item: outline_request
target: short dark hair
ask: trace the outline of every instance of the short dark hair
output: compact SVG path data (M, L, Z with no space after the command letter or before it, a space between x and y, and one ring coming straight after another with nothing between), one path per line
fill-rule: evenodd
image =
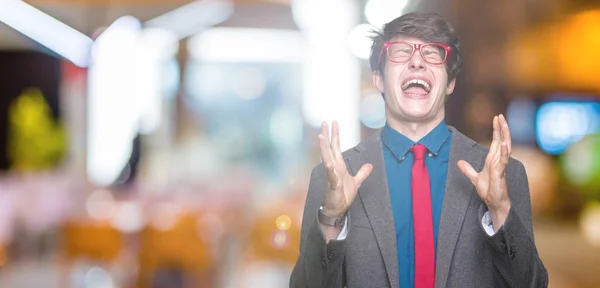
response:
M399 36L406 36L420 39L425 42L440 43L450 46L451 50L450 57L445 64L449 81L455 79L462 68L463 62L463 58L460 49L460 44L457 36L451 25L437 13L429 13L411 12L401 16L384 25L383 31L372 31L376 34L372 38L373 43L371 49L370 64L372 72L378 72L382 77L386 61L378 62L385 42Z

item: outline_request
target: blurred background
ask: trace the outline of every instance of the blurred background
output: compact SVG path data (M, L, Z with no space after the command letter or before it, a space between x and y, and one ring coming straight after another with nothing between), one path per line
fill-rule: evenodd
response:
M491 139L491 119L498 113L506 114L513 136L513 156L526 165L531 192L537 248L550 274L550 288L600 287L600 52L600 3L595 0L230 0L29 0L0 0L0 287L285 287L298 253L302 210L311 168L320 162L317 137L321 121L340 121L342 148L347 150L385 124L383 99L372 86L369 64L369 31L404 13L418 10L439 12L451 22L460 36L466 64L447 106L447 122L486 146Z

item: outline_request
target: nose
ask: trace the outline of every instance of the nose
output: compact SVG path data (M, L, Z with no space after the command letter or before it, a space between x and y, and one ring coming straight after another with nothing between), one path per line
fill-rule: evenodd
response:
M415 51L415 53L414 53L409 61L409 69L415 71L417 71L425 69L425 63L420 54L419 51Z

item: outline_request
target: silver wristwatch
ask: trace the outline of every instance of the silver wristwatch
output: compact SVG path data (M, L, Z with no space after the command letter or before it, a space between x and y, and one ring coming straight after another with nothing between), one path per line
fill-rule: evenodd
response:
M318 219L320 223L329 226L337 227L341 227L344 223L346 216L347 215L342 216L341 218L337 218L326 215L323 212L323 206L320 206L318 213Z

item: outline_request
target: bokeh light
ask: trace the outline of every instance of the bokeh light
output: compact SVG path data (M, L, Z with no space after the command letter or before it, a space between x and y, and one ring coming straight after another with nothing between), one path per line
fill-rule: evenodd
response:
M600 203L596 202L593 202L585 206L580 217L580 227L585 238L592 246L600 248Z
M99 267L92 267L85 275L85 288L111 288L115 287L112 279L109 273L105 270Z
M282 249L288 246L290 242L290 237L288 231L276 230L272 232L271 237L271 243L275 248Z
M103 189L99 189L92 192L88 197L85 204L86 210L90 217L94 219L101 220L107 220L112 217L116 210L116 206L114 198L111 193L107 190Z
M562 158L562 166L565 175L569 181L579 187L586 198L600 200L600 134L593 134L585 137L571 146L564 154Z
M367 127L375 129L380 128L384 126L386 121L385 110L385 103L383 98L381 94L375 93L366 96L362 100L360 104L360 121Z
M598 131L600 119L600 103L586 102L550 102L542 105L537 112L536 128L538 143L541 149L550 154L561 154L568 146L584 137L586 135Z
M291 218L287 215L280 215L276 220L276 225L279 230L286 231L290 228L291 224Z

